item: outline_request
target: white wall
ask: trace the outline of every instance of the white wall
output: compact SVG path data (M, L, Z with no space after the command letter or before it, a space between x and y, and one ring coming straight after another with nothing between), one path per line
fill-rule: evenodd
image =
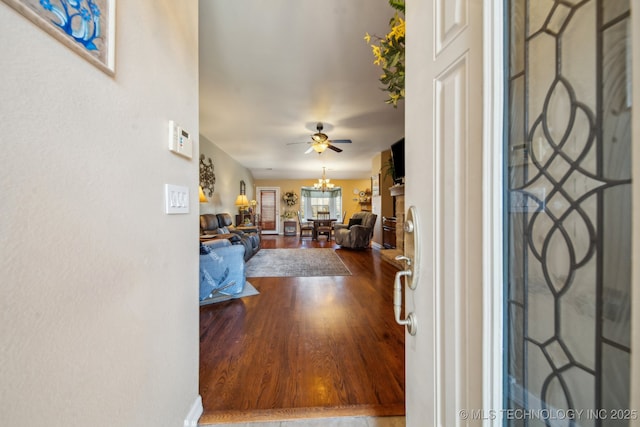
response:
M236 198L240 192L240 181L244 180L246 187L246 193L248 200L255 199L255 189L253 176L249 170L240 164L225 152L212 142L200 134L200 143L201 153L205 155L205 161L208 165L208 158L212 160L216 179L213 196L209 197L208 191L206 194L209 201L200 205L200 209L202 213L230 213L233 217L238 211L238 207L234 205Z
M167 151L167 122L173 118L198 138L198 39L197 0L117 1L116 77L110 78L0 1L0 118L0 186L2 193L0 216L0 426L180 426L198 394L198 201L198 156L190 162ZM191 214L170 216L163 213L163 187L166 182L190 187Z

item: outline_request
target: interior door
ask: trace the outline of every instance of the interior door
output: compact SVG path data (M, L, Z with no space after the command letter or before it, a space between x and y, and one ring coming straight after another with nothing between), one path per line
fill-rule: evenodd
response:
M482 113L482 30L483 2L471 0L428 0L417 2L407 2L406 25L406 104L405 139L407 180L405 184L405 206L415 206L416 219L420 224L419 235L414 236L421 244L420 275L414 291L405 286L405 312L413 312L416 319L416 335L406 334L406 425L411 427L477 425L482 421L468 421L459 411L468 408L482 408Z
M256 191L258 195L258 210L260 214L260 220L261 232L264 234L278 234L280 222L279 218L280 204L280 189L277 187L257 187Z

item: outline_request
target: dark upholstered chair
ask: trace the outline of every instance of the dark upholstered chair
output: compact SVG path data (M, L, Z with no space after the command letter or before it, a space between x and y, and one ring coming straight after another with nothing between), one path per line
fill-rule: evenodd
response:
M233 244L242 244L245 248L244 257L245 261L251 258L260 249L260 237L259 233L248 233L235 229L232 224L232 219L231 215L227 213L221 214L204 214L200 215L200 228L201 234L234 234L229 240Z
M261 242L260 238L260 234L256 231L237 230L233 225L233 217L228 213L220 213L216 215L221 229L240 236L246 248L245 256L245 260L250 259L253 255L259 251ZM247 240L249 244L245 243Z
M300 238L301 240L304 236L313 238L314 236L314 224L311 222L303 222L302 219L300 211L299 212L298 210L297 215L300 231Z
M377 219L377 215L370 212L356 212L351 218L348 224L334 224L335 242L342 247L358 249L359 248L368 248L373 235L374 227Z

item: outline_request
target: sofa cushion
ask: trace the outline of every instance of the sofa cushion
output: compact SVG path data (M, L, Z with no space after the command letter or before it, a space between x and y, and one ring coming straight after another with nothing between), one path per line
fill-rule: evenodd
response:
M212 292L228 295L234 295L243 291L246 280L244 256L244 247L241 245L232 245L224 247L211 248L209 253L200 255L200 300L208 298Z
M200 293L199 297L201 301L209 297L215 289L219 289L229 275L229 268L225 265L222 257L216 254L216 252L209 247L201 245L200 270Z

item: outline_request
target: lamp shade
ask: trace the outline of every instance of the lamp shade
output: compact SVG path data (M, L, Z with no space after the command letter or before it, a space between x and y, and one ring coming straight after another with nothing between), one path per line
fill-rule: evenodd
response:
M249 204L248 198L243 194L241 194L237 196L235 203L236 206L248 206Z
M203 190L201 186L199 186L199 202L202 203L207 203L208 201L207 197L205 195Z

